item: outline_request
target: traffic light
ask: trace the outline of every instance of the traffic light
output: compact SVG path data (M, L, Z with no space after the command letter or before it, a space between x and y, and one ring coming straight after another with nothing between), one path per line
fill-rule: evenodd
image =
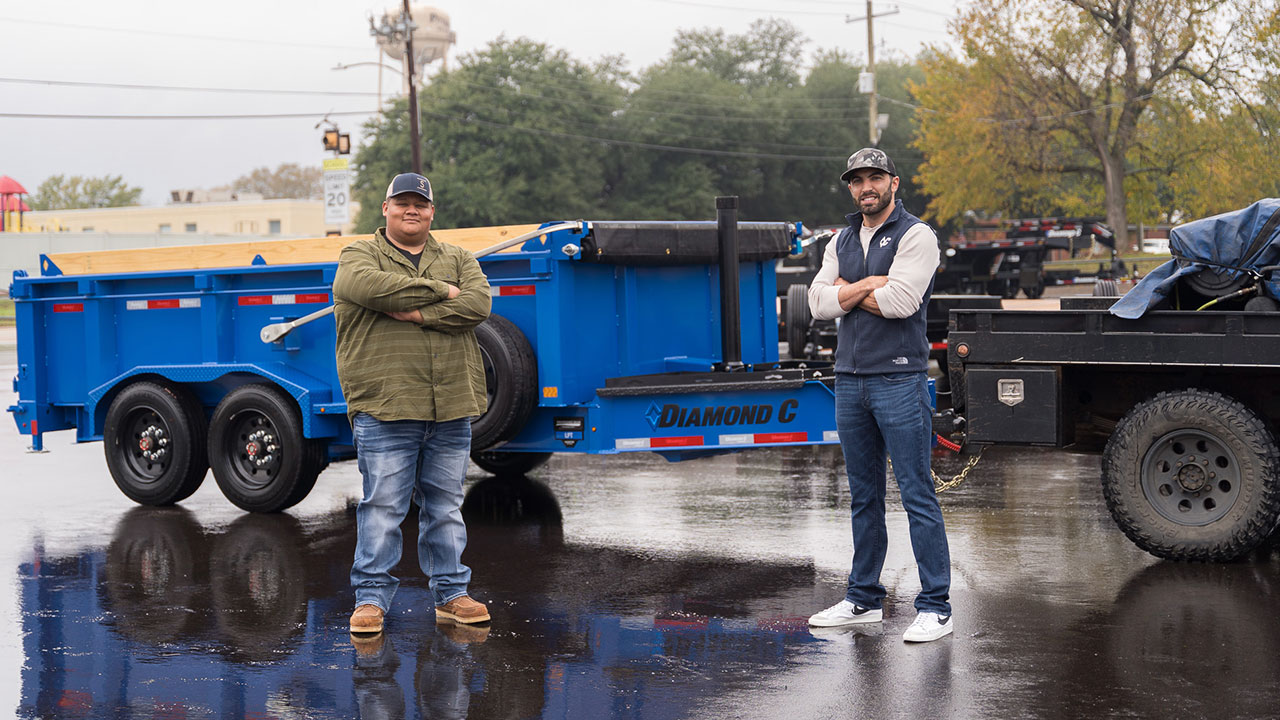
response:
M341 133L336 129L331 130L326 130L323 135L323 146L325 150L334 151L338 154L350 154L350 141L349 134Z

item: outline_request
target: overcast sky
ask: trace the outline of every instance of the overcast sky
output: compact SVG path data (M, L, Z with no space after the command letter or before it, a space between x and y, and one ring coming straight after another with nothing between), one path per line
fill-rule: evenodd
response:
M325 156L316 125L327 112L371 111L377 106L377 69L369 65L334 72L334 65L376 60L377 51L368 29L368 16L399 6L392 0L223 0L203 3L142 0L48 0L39 3L2 0L0 8L0 173L13 177L33 192L48 175L122 175L129 184L142 187L144 204L163 204L171 189L211 187L227 183L255 168L289 162L318 165ZM499 36L526 37L564 49L583 61L609 54L624 54L632 70L640 70L667 55L677 30L720 27L731 33L743 33L754 20L773 16L791 21L808 37L806 58L819 48L841 46L865 58L866 24L845 22L845 17L866 15L863 0L551 0L541 3L489 0L430 3L449 14L458 40L448 58L479 49ZM924 46L948 43L947 23L955 14L955 0L917 0L896 3L876 0L875 13L899 11L876 19L877 57L913 58ZM52 115L233 115L302 114L297 118L191 120L14 118L13 113ZM202 91L48 85L48 81L207 88ZM334 118L357 144L364 115ZM384 91L398 90L398 76L384 73ZM252 93L212 92L208 88L269 91Z

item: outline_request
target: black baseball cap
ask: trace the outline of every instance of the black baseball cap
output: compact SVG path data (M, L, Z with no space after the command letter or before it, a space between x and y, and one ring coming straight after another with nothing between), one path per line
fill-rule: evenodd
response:
M414 173L403 173L394 177L387 189L385 198L389 199L394 196L404 193L414 193L420 195L429 201L433 202L432 190L429 180L424 176Z
M840 177L843 182L848 182L854 171L866 168L871 168L881 170L892 176L898 176L893 162L885 152L877 148L870 147L861 149L850 155L847 161L847 169Z

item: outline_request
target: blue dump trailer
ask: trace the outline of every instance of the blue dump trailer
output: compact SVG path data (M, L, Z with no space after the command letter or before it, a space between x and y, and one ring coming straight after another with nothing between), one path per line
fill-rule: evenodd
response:
M474 422L474 461L494 473L529 471L557 452L608 454L651 450L675 461L752 447L836 443L832 367L816 362L779 362L775 263L798 247L799 223L737 223L736 198L719 198L716 222L559 222L536 226L437 231L438 238L474 249L493 289L493 315L476 330L485 361L490 409ZM18 344L17 404L8 409L39 451L43 433L75 428L77 441L103 440L107 464L122 492L143 505L172 505L196 491L210 469L227 498L246 511L275 512L302 501L329 460L353 457L351 432L335 368L331 286L339 249L352 237L41 256L41 277L17 273L9 291L16 305Z

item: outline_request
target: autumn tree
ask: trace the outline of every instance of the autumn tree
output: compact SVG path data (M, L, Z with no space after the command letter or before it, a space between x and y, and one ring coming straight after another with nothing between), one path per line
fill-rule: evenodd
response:
M934 196L929 210L943 222L971 210L1005 210L1013 212L1085 212L1101 204L1109 224L1120 231L1128 225L1130 195L1137 194L1142 176L1160 177L1191 160L1197 147L1170 147L1167 132L1176 126L1187 132L1198 109L1224 103L1241 107L1256 99L1257 68L1243 27L1256 25L1259 17L1274 16L1275 9L1261 0L992 0L971 5L953 25L962 49L958 54L939 53L925 60L925 80L914 91L930 112L919 114L920 132L915 143L928 157L919 174L925 190ZM1197 95L1211 102L1193 103Z
M35 193L27 198L28 205L34 210L54 210L115 207L138 205L142 192L142 188L129 186L121 176L111 176L93 177L76 175L66 176L58 174L50 176L39 185Z

